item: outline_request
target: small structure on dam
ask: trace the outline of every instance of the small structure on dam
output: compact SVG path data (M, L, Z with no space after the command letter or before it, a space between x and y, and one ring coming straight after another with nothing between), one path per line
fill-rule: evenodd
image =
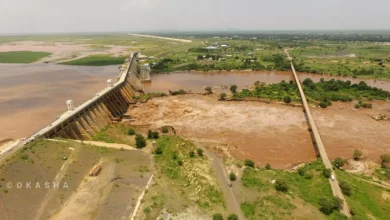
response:
M151 82L151 78L150 73L151 73L151 69L149 64L143 64L140 69L140 78L141 82Z
M73 101L71 100L67 100L66 102L68 111L70 111L74 110L74 108Z

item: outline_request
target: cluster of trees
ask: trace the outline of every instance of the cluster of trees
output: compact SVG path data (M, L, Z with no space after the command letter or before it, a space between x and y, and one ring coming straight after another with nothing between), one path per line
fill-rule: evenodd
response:
M215 213L212 217L213 217L213 220L224 220L223 216L221 216L223 215L219 213ZM238 220L238 216L235 214L231 214L225 219L230 220Z
M390 92L374 87L368 86L363 80L357 84L356 83L352 84L350 80L344 81L331 79L331 80L326 81L322 78L319 83L314 83L309 77L303 81L303 88L307 97L320 102L320 107L326 107L331 105L331 101L336 101L349 102L353 100L359 100L363 99L374 100L372 99L381 100L385 100L390 99ZM369 108L372 107L371 104L366 104L361 106Z
M175 91L173 91L169 90L169 94L174 96L177 95L183 95L188 93L182 89L179 90Z
M247 159L244 161L245 166L253 168L255 168L255 164L253 160Z
M273 62L274 64L274 69L277 70L289 70L291 69L290 62L289 62L284 54L274 54L270 56L268 56L263 58L263 60L269 62Z
M273 54L268 56L262 57L262 61L258 60L258 58L252 55L251 57L244 57L240 60L240 56L235 56L234 59L229 59L225 62L218 62L208 63L198 62L198 61L211 58L214 61L218 60L223 57L220 50L214 51L213 50L213 54L207 54L210 52L204 48L192 48L188 51L197 53L196 57L196 61L187 62L189 59L175 59L165 58L151 65L151 70L155 73L178 71L189 70L208 71L215 70L224 70L228 71L233 70L245 70L249 69L254 70L289 70L290 66L289 62L286 57L283 53L277 54ZM249 51L254 49L244 45L240 45L233 48L237 51ZM262 63L264 60L267 64Z
M361 99L374 100L385 100L390 99L390 92L374 87L370 87L363 81L357 84L352 84L351 81L344 81L331 79L327 81L323 79L316 83L309 78L308 78L303 81L303 88L307 97L310 100L318 102L321 107L325 108L328 106L332 105L332 101L350 102L354 100L359 100L359 106L354 107L358 107L372 108L372 104L362 102ZM233 92L234 98L245 98L249 97L266 98L273 100L279 100L288 103L295 101L300 101L300 97L296 86L293 81L287 82L283 80L279 83L275 84L266 84L258 82L255 82L255 89L253 90L244 89L240 92L238 92L236 86ZM220 97L220 100L224 100L226 96L224 95Z
M252 90L244 89L240 92L234 93L234 97L239 98L253 97L258 98L267 98L273 100L278 100L286 102L284 103L289 103L293 101L299 101L300 97L296 85L292 82L294 81L287 82L283 80L279 83L275 84L269 84L267 85L263 83L258 82L258 81L254 83L256 89Z
M148 136L147 134L148 139L158 139L159 137L159 133L156 131L154 131L148 130Z
M355 103L355 108L357 108L357 109L361 107L366 108L372 108L372 104L370 103L364 103L363 101L359 100L359 101L356 105Z
M171 67L174 62L172 59L166 58L165 58L156 63L153 63L151 66L151 68L154 73L169 72L173 71L173 68Z

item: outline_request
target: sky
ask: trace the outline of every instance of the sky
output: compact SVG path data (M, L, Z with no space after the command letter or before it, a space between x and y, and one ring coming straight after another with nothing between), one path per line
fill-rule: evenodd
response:
M0 33L46 33L69 32L140 32L170 30L182 31L223 30L237 29L242 30L390 30L390 0L385 0L0 0Z

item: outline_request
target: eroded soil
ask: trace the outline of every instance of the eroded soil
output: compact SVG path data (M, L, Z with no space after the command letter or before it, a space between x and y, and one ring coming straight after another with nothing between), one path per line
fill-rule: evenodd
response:
M203 142L208 142L212 145L228 149L231 154L241 159L251 158L259 165L264 165L271 162L274 167L284 168L297 163L316 159L316 155L312 145L310 135L307 131L307 125L301 108L255 102L218 102L216 96L188 95L184 96L178 96L154 99L133 109L129 110L128 114L132 115L137 120L132 125L147 125L155 129L165 125L169 125L174 127L178 135L191 139Z
M136 120L130 124L157 129L166 125L174 126L177 134L186 138L207 143L211 146L224 150L240 159L252 159L260 166L270 163L274 168L287 168L299 163L315 160L316 156L304 115L301 108L275 104L269 104L258 102L218 102L216 96L187 95L183 96L173 96L152 99L148 102L128 111L129 115L133 116ZM331 159L338 157L351 158L354 149L361 149L366 156L379 161L379 155L390 152L390 121L377 121L371 118L370 114L374 115L380 112L388 113L389 103L383 102L373 102L374 109L362 109L356 110L353 103L336 103L327 109L313 108L313 113L329 156Z

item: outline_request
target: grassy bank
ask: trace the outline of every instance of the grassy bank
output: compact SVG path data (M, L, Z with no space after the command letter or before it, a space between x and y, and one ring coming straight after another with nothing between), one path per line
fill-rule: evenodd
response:
M43 58L48 56L52 54L51 53L43 52L22 51L12 51L10 52L0 52L0 63L31 63L36 62Z
M61 63L59 64L70 65L90 66L99 66L114 65L123 64L126 57L114 57L106 55L92 55L87 57L86 57Z
M363 181L359 179L354 175L341 170L336 170L337 176L340 182L343 181L347 182L352 188L350 196L344 196L347 202L351 211L352 211L354 215L354 219L388 219L390 215L390 203L388 199L385 199L390 197L390 191Z
M324 198L332 198L332 192L327 178L323 176L322 172L324 168L323 163L319 160L308 164L302 168L300 173L280 170L253 169L248 167L244 169L241 180L243 187L242 195L243 199L241 206L242 211L248 219L283 219L289 216L294 216L298 219L302 212L309 213L306 217L310 218L321 219L327 217L319 211L319 201ZM287 188L286 192L279 191L275 189L275 184L272 184L271 181L285 181ZM334 212L331 216L335 215Z
M224 213L225 202L222 193L217 184L214 176L210 169L209 160L206 156L199 152L193 143L176 136L162 136L157 140L157 145L154 149L156 167L157 171L155 184L149 191L145 199L144 212L146 219L159 219L158 217L163 210L169 210L167 211L175 216L190 212L190 215L195 215L201 219L209 218L215 212Z

